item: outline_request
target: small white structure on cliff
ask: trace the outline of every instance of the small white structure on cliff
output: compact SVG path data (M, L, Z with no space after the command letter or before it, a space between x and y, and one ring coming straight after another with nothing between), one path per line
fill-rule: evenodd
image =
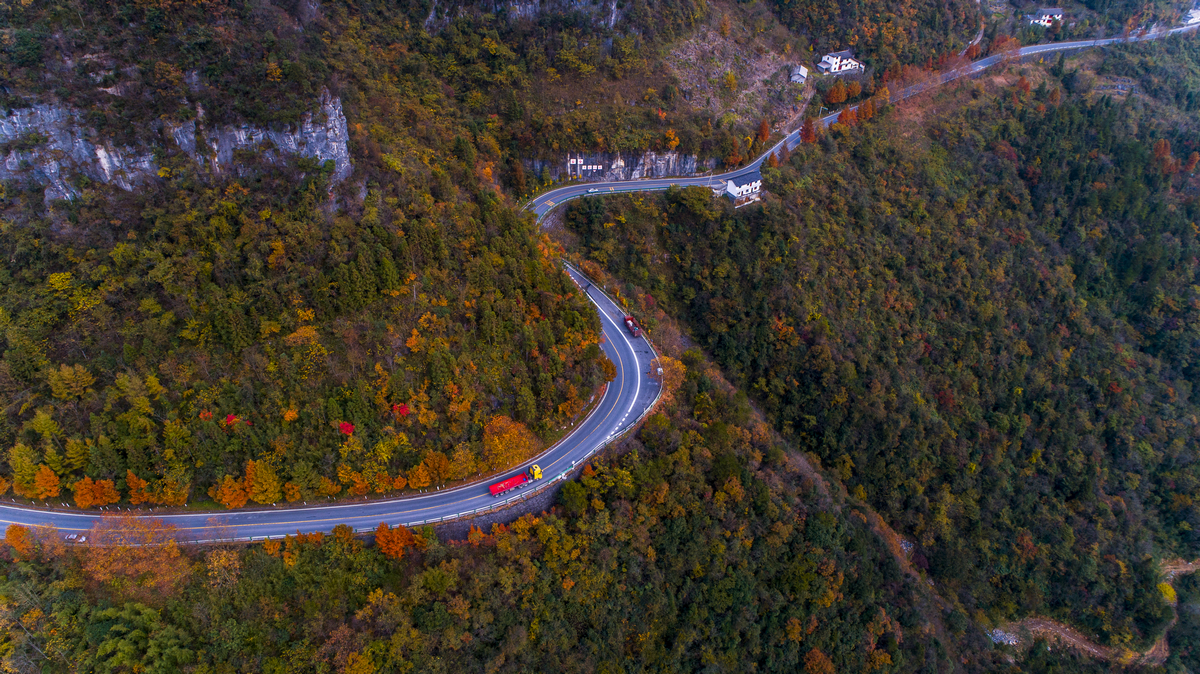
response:
M1030 25L1039 25L1047 28L1051 27L1054 22L1062 23L1064 16L1063 10L1059 8L1041 8L1030 20Z
M855 71L864 69L864 64L853 57L851 50L844 50L842 51L826 54L818 65L818 69L823 73L830 74L837 74Z
M605 166L601 163L585 163L585 158L568 158L568 174L572 176L583 177L588 177L598 172L604 172Z
M734 177L726 181L722 187L714 189L714 196L727 196L733 203L736 208L761 200L762 180L760 171L756 168L752 171Z

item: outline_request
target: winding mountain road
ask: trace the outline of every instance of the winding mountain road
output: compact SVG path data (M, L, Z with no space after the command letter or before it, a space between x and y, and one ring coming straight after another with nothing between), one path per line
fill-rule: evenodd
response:
M361 531L376 528L379 523L414 525L443 521L495 508L507 499L492 497L487 486L520 473L536 462L543 470L544 479L529 488L535 488L561 477L635 423L658 397L659 383L646 375L655 353L645 337L633 338L624 327L622 310L572 268L566 270L588 296L601 315L603 334L602 349L616 367L616 377L609 383L594 410L569 435L541 455L510 471L467 486L392 499L354 501L320 505L196 512L151 512L134 509L133 514L159 519L176 527L179 540L199 542L218 540L255 540L300 532L328 531L342 523ZM0 504L0 532L12 523L28 526L51 525L63 535L84 535L105 513L62 508L36 508L14 503ZM525 494L509 492L508 500L520 498Z
M508 502L491 496L487 486L521 472L534 462L542 467L545 481L558 480L636 422L658 397L658 383L645 372L655 354L645 337L632 338L622 325L623 311L570 267L567 272L584 289L602 317L603 350L616 367L617 374L590 415L564 439L533 460L510 471L467 486L392 499L348 501L333 504L196 512L134 510L135 515L159 519L176 527L181 540L200 542L215 540L254 540L301 532L328 531L340 523L361 531L373 529L380 523L414 525L438 522L489 510ZM719 175L571 185L543 193L525 206L541 220L553 209L569 201L591 195L668 190L672 185L718 187L723 181L758 169L765 159L785 146L793 149L799 142L799 130L792 132L749 165ZM896 92L890 98L893 103L959 78L975 74L1006 59L1019 59L1045 53L1153 39L1198 28L1193 25L1127 38L1114 38L1031 46L1007 54L988 57ZM55 526L63 535L85 535L106 513L65 508L34 507L13 503L0 503L0 533L10 524ZM826 128L837 120L836 112L819 120Z
M602 196L606 194L653 191L664 191L673 186L690 186L719 187L723 182L758 170L767 158L781 149L786 143L789 150L800 144L798 128L786 136L748 165L723 173L712 175L652 178L628 181L582 183L569 185L543 193L526 204L525 209L534 212L539 219L564 203L587 196ZM890 101L894 103L964 77L974 75L1002 62L1024 59L1042 54L1090 48L1120 43L1152 40L1200 28L1200 23L1128 37L1108 38L1027 46L1007 53L988 56L953 70L932 74L928 80L905 88L891 94ZM819 121L826 128L836 122L840 111L821 117Z

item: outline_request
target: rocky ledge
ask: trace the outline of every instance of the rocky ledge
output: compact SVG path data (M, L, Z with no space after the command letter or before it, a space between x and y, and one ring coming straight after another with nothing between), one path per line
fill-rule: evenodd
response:
M75 198L80 192L80 177L116 186L128 191L148 181L157 180L159 172L153 147L118 145L103 137L85 124L80 109L48 103L26 108L14 109L0 119L0 180L28 180L44 186L46 201ZM348 177L353 169L349 155L347 124L340 99L323 91L313 112L307 113L299 125L291 128L269 129L250 125L228 126L210 130L203 125L203 111L198 111L197 119L181 124L162 123L159 129L165 146L178 148L214 175L239 174L245 170L234 158L234 150L256 150L270 163L283 163L289 155L334 162L333 181L338 182Z

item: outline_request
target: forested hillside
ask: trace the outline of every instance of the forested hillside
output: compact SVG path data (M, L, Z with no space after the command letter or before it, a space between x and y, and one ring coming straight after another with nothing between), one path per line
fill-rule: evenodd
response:
M764 175L768 202L735 211L700 189L674 190L663 199L617 198L574 204L566 220L587 255L636 285L625 293L686 320L692 334L763 408L787 438L814 454L916 545L914 560L986 625L1034 613L1058 618L1113 644L1148 645L1171 617L1156 580L1158 558L1200 554L1195 384L1198 337L1196 155L1193 138L1156 113L1164 102L1068 93L1062 83L1082 74L1052 66L964 87L942 107L945 115L923 123L896 112L857 128L836 127ZM1163 46L1157 58L1198 48L1189 40Z
M561 509L483 531L473 526L466 540L446 545L430 530L381 529L368 547L343 526L331 536L296 536L243 548L213 548L189 553L164 542L166 532L113 526L125 536L116 547L63 547L26 530L10 527L6 549L16 558L0 588L0 625L16 625L0 635L0 654L15 671L146 671L379 672L676 671L916 671L985 670L992 657L956 646L969 622L961 611L942 615L857 508L835 509L738 393L694 350L678 361L665 359L670 394L622 458L595 462L561 491ZM115 543L112 532L93 532Z
M1172 629L1170 642L1172 650L1173 664L1177 662L1189 671L1194 671L1200 667L1200 618L1200 576L1193 574L1176 582L1179 618L1179 624Z
M922 1L843 3L834 1L772 0L781 21L798 32L811 37L817 55L849 48L880 72L894 67L921 62L927 58L963 50L981 24L979 4L971 0L958 0L951 2L926 2Z
M1091 665L1040 645L1025 653L991 643L984 630L1030 615L1051 616L1116 647L1145 648L1168 627L1175 598L1159 573L1162 558L1200 556L1197 370L1200 353L1200 212L1192 83L1200 74L1194 40L1118 49L1087 73L1075 63L1029 65L819 136L764 168L767 202L735 211L705 188L580 201L567 210L557 239L539 230L518 199L546 186L522 162L577 151L678 150L735 165L766 145L770 134L692 102L662 60L706 22L742 16L733 5L675 0L548 6L335 0L23 0L0 5L0 99L7 111L52 102L86 112L87 136L154 146L158 176L133 192L70 174L78 199L48 202L36 175L0 185L0 496L94 508L116 504L223 508L430 489L515 465L564 432L614 370L599 350L599 318L559 267L565 254L621 279L619 290L665 350L662 404L620 449L587 465L551 510L446 541L431 529L380 528L369 544L347 527L246 546L181 547L153 520L111 516L69 548L57 532L8 526L0 555L0 659L6 672L724 671L849 672L1084 670ZM880 69L926 61L959 47L976 29L976 2L773 6L792 32L772 48L798 64L820 49L853 47ZM299 122L323 90L340 100L348 120L354 172L335 183L329 166L301 157L284 166L265 161L266 146L240 153L237 174L216 175L165 139L171 123L279 126ZM1181 580L1172 666L1194 663L1196 583ZM1107 74L1137 79L1141 90L1112 99L1090 89ZM722 33L724 48L765 49L756 25ZM47 142L35 134L6 145L5 155Z
M287 171L259 166L243 177L212 177L182 153L161 152L159 183L131 194L82 180L79 200L44 205L37 183L5 185L0 290L0 439L8 466L0 486L27 498L68 500L86 508L119 500L174 505L208 497L226 506L425 488L511 465L536 451L541 441L576 416L605 374L596 315L558 269L557 254L493 183L500 150L481 119L460 106L426 62L438 48L410 55L386 30L410 31L401 12L370 21L374 48L361 50L364 17L330 4L305 28L282 10L247 3L163 3L71 5L25 3L4 8L20 39L9 49L10 95L36 100L50 81L67 100L92 110L98 127L117 125L145 134L159 115L199 114L269 123L325 85L347 101L357 167L352 184L331 196L327 168L302 159ZM86 52L118 64L101 84L133 87L120 95L94 92ZM139 87L167 70L182 78L170 92ZM23 56L24 35L47 35L54 28L63 33ZM93 22L75 21L86 9Z

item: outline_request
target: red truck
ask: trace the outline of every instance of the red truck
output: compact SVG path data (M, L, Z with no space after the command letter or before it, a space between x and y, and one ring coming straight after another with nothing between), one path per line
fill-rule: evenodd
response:
M498 496L511 490L522 487L531 482L542 478L542 471L538 465L532 465L529 470L498 483L492 485L488 488L493 496Z
M641 329L640 326L635 318L631 316L626 316L624 320L626 326L629 331L635 338L640 336Z

